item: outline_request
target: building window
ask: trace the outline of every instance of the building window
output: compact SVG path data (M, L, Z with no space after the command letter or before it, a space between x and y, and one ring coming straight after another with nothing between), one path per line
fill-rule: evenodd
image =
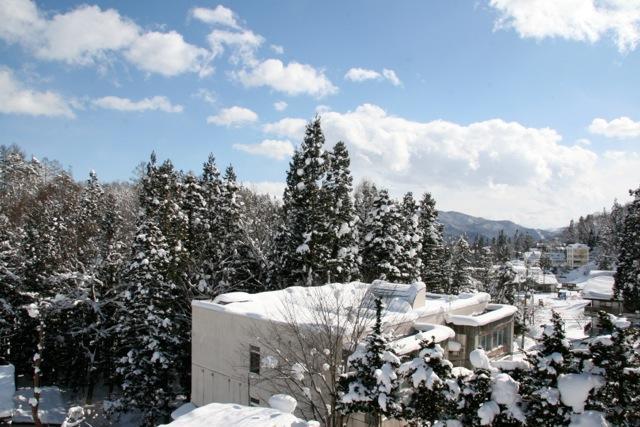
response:
M505 328L501 328L495 330L488 334L480 337L480 342L479 344L484 350L489 351L499 347L504 346L505 342Z
M251 345L250 348L250 361L249 371L252 373L256 374L260 374L260 348L256 346Z
M260 405L260 399L256 398L250 397L250 404L249 406L255 407Z

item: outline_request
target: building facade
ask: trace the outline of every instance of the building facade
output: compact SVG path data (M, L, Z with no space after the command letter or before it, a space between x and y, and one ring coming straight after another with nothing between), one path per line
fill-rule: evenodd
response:
M325 370L343 364L357 342L365 336L372 324L373 298L383 298L386 309L383 319L386 331L393 331L398 338L391 345L399 356L409 358L418 351L423 340L432 339L441 344L454 365L469 367L469 352L483 346L491 356L498 357L510 352L513 336L513 317L516 307L489 303L490 297L487 293L464 294L454 296L425 293L424 284L402 285L379 282L371 284L354 282L346 284L333 284L307 288L296 287L257 294L233 293L220 295L212 301L192 301L192 379L191 396L193 404L200 406L213 402L264 406L272 394L285 392L293 395L299 402L298 416L318 419L305 404L305 396L313 402L317 394L308 390L292 390L285 380L279 383L273 380L289 375L306 375L315 370L307 366L315 364ZM339 333L331 339L339 344L339 348L322 342L325 338L312 333L323 328L329 335ZM361 315L367 325L356 331L343 320L356 318ZM351 417L348 425L354 427L367 425L364 417ZM279 360L305 360L287 367ZM346 315L339 310L347 310L350 314Z

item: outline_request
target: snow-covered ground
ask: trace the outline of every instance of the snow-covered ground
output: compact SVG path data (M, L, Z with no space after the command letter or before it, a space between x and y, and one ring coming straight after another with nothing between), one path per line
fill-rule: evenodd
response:
M585 327L589 324L590 320L589 316L585 315L584 309L591 301L582 298L580 291L563 291L566 295L566 299L562 299L558 297L558 293L536 293L533 297L533 312L534 324L527 327L527 332L524 338L524 350L528 350L537 344L537 340L542 334L543 326L550 323L553 311L557 312L564 321L566 336L569 339L582 339L588 337L585 333ZM514 338L514 352L518 353L522 345L522 336L519 335Z
M14 369L12 364L0 366L0 419L11 417L13 410L13 397L15 392Z
M584 313L584 308L589 304L588 300L582 299L579 293L574 291L567 292L567 299L564 300L559 298L557 293L542 293L534 295L534 327L530 328L529 334L533 338L537 338L541 336L542 330L542 325L550 323L551 316L553 311L557 312L565 322L565 330L567 338L572 339L581 339L587 336L584 331L585 326L589 323L589 319Z
M45 424L49 424L60 425L66 419L66 409L60 391L57 387L42 387L38 412L40 420ZM33 388L20 388L15 392L14 403L13 423L17 424L33 422L31 406L29 401L33 396Z

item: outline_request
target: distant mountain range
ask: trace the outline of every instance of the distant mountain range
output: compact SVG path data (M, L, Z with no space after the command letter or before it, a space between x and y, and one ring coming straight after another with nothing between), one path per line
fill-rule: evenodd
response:
M444 225L444 235L445 239L449 239L464 235L471 241L481 235L488 239L496 237L502 229L507 236L513 236L518 231L522 234L529 234L536 240L543 240L552 238L558 235L558 231L535 229L522 226L507 220L490 220L453 211L438 211L438 221Z

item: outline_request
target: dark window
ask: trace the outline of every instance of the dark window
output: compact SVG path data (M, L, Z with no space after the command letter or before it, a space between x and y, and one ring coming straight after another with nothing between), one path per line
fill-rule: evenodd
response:
M260 348L256 346L251 345L250 348L250 365L249 369L251 373L258 374L260 374Z
M250 400L250 405L248 406L259 406L260 404L260 399L251 397Z

